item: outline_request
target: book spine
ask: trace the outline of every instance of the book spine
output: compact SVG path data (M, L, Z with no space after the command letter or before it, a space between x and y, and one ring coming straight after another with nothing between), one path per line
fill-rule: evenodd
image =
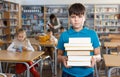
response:
M93 50L93 47L65 47L65 50Z
M90 43L82 43L78 44L72 43L74 44L66 43L64 45L65 47L70 46L74 46L72 47L77 46L92 46L92 44Z
M88 61L84 62L77 62L67 61L67 65L70 66L91 66L91 62L86 62Z
M90 55L90 51L67 51L67 54L68 56L72 55L75 56L84 55L88 56L86 55Z
M78 43L76 44L81 43L91 43L91 39L89 38L69 38L69 43Z
M68 56L68 61L91 61L91 56Z

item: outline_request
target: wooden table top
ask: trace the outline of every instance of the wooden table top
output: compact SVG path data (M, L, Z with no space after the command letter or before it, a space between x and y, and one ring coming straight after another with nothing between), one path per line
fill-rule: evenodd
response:
M104 42L104 46L107 47L116 47L120 45L120 42Z
M119 63L120 57L120 55L116 55L104 54L103 57L105 61L105 65L108 67L114 67L112 66L116 67L114 66L120 66L120 61Z
M0 61L8 61L21 62L27 62L32 61L39 57L43 54L45 53L43 52L39 52L35 51L35 52L30 51L26 51L19 53L21 52L12 52L5 50L1 50L0 53Z

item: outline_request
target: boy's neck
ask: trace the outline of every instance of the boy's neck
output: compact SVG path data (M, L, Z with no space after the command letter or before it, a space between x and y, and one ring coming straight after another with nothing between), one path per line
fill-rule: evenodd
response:
M72 28L77 32L78 32L83 29L83 26L79 28Z

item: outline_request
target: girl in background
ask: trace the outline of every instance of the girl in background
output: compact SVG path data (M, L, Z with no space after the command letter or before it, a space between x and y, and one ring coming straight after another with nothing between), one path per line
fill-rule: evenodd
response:
M49 18L48 24L49 28L53 31L53 34L58 32L59 29L61 24L60 23L59 19L55 16L57 15L51 14Z
M16 34L16 37L15 38L8 48L6 49L9 51L17 52L28 51L34 51L34 50L30 42L26 37L26 33L25 30L21 29L20 28ZM24 64L18 63L17 62L15 69L17 74L21 74L22 73L26 70L26 66ZM36 67L32 67L30 70L30 71L34 77L40 77L39 71L38 73L37 70L34 68ZM34 62L29 62L27 63L31 66L33 63Z
M49 40L47 41L53 43L57 45L58 40L57 39L53 34L52 30L50 29L48 29L47 32L47 36L49 36ZM51 57L52 58L53 58L53 54L52 54L54 50L54 47L45 47L45 53L46 55L50 55Z

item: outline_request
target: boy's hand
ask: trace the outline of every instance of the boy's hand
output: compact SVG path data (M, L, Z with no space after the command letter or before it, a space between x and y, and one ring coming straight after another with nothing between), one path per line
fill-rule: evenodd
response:
M89 67L94 67L94 66L96 63L96 58L92 57L91 60L91 66Z
M66 68L69 68L72 67L67 65L67 60L68 60L67 56L62 56L62 61L64 65Z

